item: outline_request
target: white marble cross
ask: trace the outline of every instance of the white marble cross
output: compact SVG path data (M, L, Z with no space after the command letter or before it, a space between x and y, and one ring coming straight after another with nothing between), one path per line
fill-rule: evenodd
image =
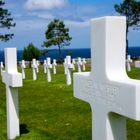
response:
M78 61L77 64L78 68L78 72L82 72L81 71L82 62L80 57L78 57Z
M56 74L56 65L57 67L56 59L53 59L53 64L52 62L53 70L53 74Z
M67 85L71 85L71 70L69 70L73 68L73 64L71 62L71 56L66 56L66 65L65 63L66 71L66 83Z
M47 72L47 78L48 82L51 82L51 74L50 69L52 68L51 59L49 56L47 59L47 66L46 64Z
M74 71L75 69L75 63L76 65L75 59L72 59L73 69Z
M131 65L130 65L132 62L131 56L129 55L127 55L126 63L127 65L127 70L130 71L131 71Z
M47 66L47 62L48 61L44 60L44 65L43 63L44 67L44 73L47 73L46 66Z
M25 70L24 69L26 68L25 61L23 59L21 64L22 74L22 78L25 79Z
M19 126L19 122L18 105L18 87L21 87L22 85L22 74L17 72L17 59L16 48L6 48L4 49L5 57L5 71L2 72L2 80L4 84L5 82L6 88L6 95L7 113L7 133L8 139L14 139L15 137L20 135Z
M37 75L36 72L37 66L36 59L34 59L32 60L32 64L33 76L33 80L36 80L37 79Z
M74 74L74 96L89 103L90 103L92 111L92 140L126 140L126 117L136 120L140 120L140 81L138 80L131 79L127 76L125 66L125 58L126 36L126 17L117 17L104 17L95 19L91 21L91 72L87 72L79 73Z
M39 61L37 59L36 64L37 68L36 66L36 72L39 73Z
M65 76L67 74L67 70L66 63L66 59L65 57L63 65L64 66L64 70Z
M86 66L86 59L84 57L82 60L83 71L87 70L86 69L85 64Z

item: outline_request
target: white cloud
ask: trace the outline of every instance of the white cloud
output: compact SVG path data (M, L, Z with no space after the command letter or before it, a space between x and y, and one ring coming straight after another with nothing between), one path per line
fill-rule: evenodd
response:
M47 28L48 22L46 21L45 23L44 20L40 20L36 19L32 20L27 19L29 20L17 20L16 22L16 26L15 30L20 31L28 31L41 30L45 30L43 29Z
M53 14L49 12L44 12L46 13L42 12L30 12L29 15L39 17L37 18L46 19L54 19L55 18Z
M25 4L25 6L28 10L32 10L45 9L49 10L57 8L61 8L67 5L68 1L66 0L27 0Z
M67 26L72 27L81 28L85 28L90 26L90 22L88 21L81 22L75 21L67 20L65 21L64 21Z

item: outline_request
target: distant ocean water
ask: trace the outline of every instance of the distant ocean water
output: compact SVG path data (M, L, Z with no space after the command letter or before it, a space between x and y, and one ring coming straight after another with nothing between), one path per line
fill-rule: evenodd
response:
M65 58L67 54L68 55L71 55L72 58L80 57L85 58L90 58L91 56L90 52L91 54L91 52L90 48L83 48L81 49L63 49L62 52L62 57ZM43 60L47 57L51 57L51 59L57 59L58 61L59 55L58 50L49 50L49 53L45 55L40 57L40 60ZM140 56L140 47L129 47L129 51L128 49L130 55L133 57L137 57ZM22 55L23 51L22 50L18 50L17 53L17 57L18 61L22 60ZM2 51L0 51L0 61L4 61L4 52Z

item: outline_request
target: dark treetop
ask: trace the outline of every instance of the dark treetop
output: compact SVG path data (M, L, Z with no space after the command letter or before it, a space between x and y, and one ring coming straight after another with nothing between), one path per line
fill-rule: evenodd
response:
M115 4L114 7L117 13L118 12L120 15L125 16L126 16L127 24L126 35L127 37L126 41L127 53L128 51L128 31L129 27L133 27L133 29L139 29L140 27L140 1L138 0L139 1L135 0L124 0L123 3L119 4Z
M69 29L65 27L65 25L63 21L56 19L55 19L49 23L47 31L45 33L46 41L44 41L44 45L43 46L47 47L47 48L51 46L58 46L59 52L59 57L61 61L62 56L61 52L61 48L65 46L69 46L70 44L71 39L72 41L72 37L69 36Z
M0 0L0 29L5 28L10 29L10 28L15 26L17 24L13 23L12 24L13 18L11 18L11 13L7 11L9 10L3 8L5 4L6 3L2 0ZM1 34L0 32L0 41L5 41L5 42L12 38L14 34Z

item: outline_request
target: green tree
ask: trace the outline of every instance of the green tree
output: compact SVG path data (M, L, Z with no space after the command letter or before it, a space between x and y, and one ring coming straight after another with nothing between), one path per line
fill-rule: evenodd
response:
M8 10L3 8L5 4L6 3L2 0L0 0L0 28L2 29L3 28L10 29L10 28L15 26L17 24L13 23L12 24L13 18L11 18L11 14ZM0 32L0 41L4 41L5 42L12 38L14 34L3 34L5 33L1 34Z
M22 58L27 61L32 61L33 58L38 59L39 59L40 55L41 55L41 51L31 43L29 43L27 47L24 47L23 54L22 53Z
M58 19L55 19L48 24L48 28L46 32L45 31L46 42L45 40L43 46L47 47L47 48L51 46L58 46L59 52L59 60L62 61L62 53L61 51L62 47L67 46L71 45L70 44L71 39L72 41L72 37L69 36L69 29L65 27L65 26L64 22Z
M134 0L124 0L123 3L117 4L114 5L114 7L117 13L118 12L120 15L125 16L126 16L126 52L128 55L128 37L129 27L133 27L133 29L139 29L140 27L140 1Z

